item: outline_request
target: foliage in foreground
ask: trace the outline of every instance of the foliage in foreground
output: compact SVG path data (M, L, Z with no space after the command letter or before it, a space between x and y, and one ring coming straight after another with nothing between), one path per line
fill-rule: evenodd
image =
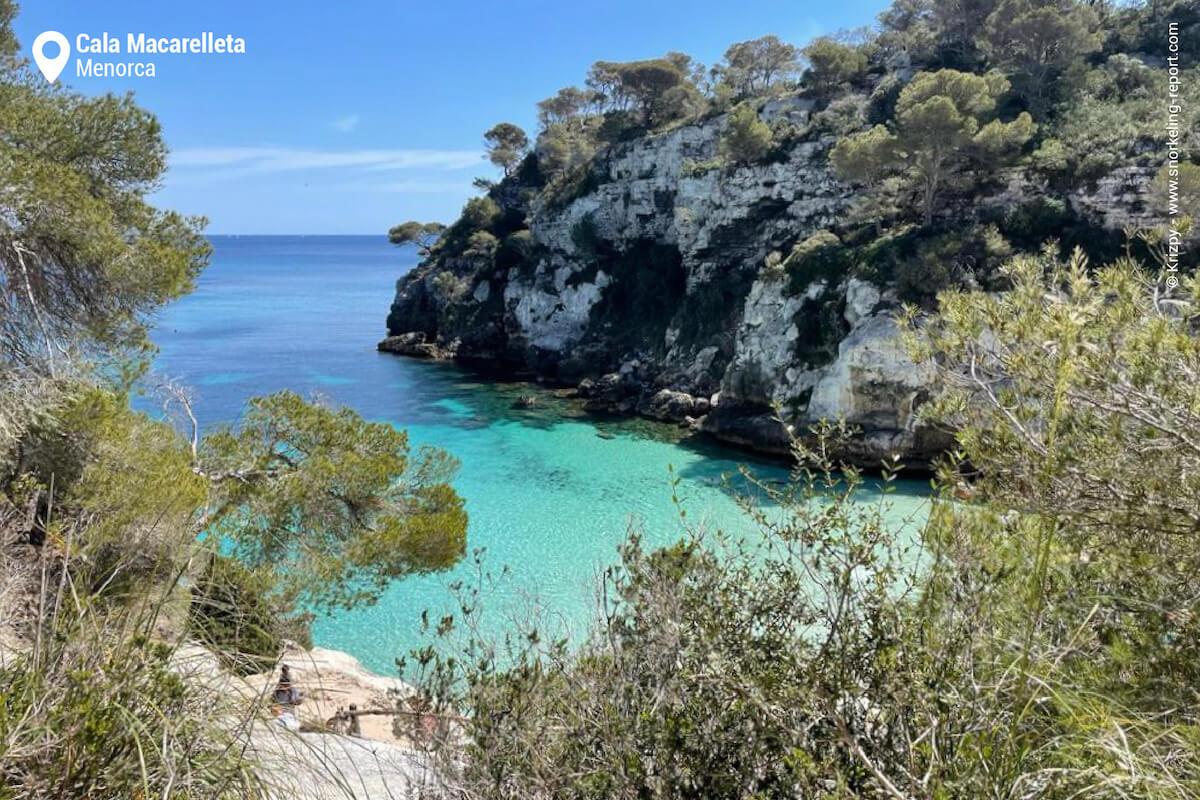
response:
M48 86L22 58L10 28L15 11L11 0L0 0L0 660L0 798L257 798L265 771L242 735L255 714L252 700L233 693L228 685L192 685L178 659L181 643L196 641L241 672L273 664L281 635L294 635L298 603L314 609L374 599L383 584L410 572L445 568L462 555L467 521L461 500L447 483L456 463L433 448L411 452L405 433L286 393L255 399L244 421L203 435L185 389L166 386L166 407L183 425L130 409L131 394L148 387L149 326L162 306L186 292L208 261L201 221L158 210L147 202L164 173L166 149L156 119L126 96L82 97L61 86ZM241 564L210 551L230 548Z
M235 554L251 569L269 570L284 598L313 608L346 607L374 601L390 582L411 573L447 569L462 557L465 547L467 519L462 500L449 484L458 462L439 449L425 446L411 453L406 433L386 424L365 421L351 409L331 409L307 402L292 392L253 398L239 427L214 430L199 443L198 469L214 486L206 525L232 545Z
M624 546L622 565L606 574L594 632L581 647L543 640L533 627L501 644L470 637L460 658L424 658L427 693L444 707L468 711L466 758L452 761L464 797L1195 798L1200 791L1200 705L1197 698L1198 551L1200 404L1200 343L1194 335L1195 284L1181 297L1162 297L1149 275L1127 262L1089 274L1080 258L1064 266L1048 258L1019 260L1007 272L1013 290L1008 294L950 293L913 346L943 366L947 391L928 412L961 426L961 450L939 477L943 487L920 534L899 534L883 503L856 502L863 479L816 451L796 449L804 464L788 488L761 486L754 512L761 538L744 542L694 529L676 546L648 552L635 536ZM468 630L480 598L468 594L460 624Z
M257 712L241 698L223 693L218 684L195 679L179 664L178 638L167 633L179 578L187 572L186 541L180 540L150 560L136 549L96 548L87 538L87 523L66 513L53 515L45 542L39 549L20 542L22 514L5 500L0 506L0 600L8 649L14 630L28 634L27 646L5 650L0 661L0 797L28 800L85 797L255 798L264 796L264 779L254 772L256 762L245 757L245 735ZM147 562L166 574L148 581ZM124 584L119 599L111 595L117 583ZM24 619L17 609L29 603Z

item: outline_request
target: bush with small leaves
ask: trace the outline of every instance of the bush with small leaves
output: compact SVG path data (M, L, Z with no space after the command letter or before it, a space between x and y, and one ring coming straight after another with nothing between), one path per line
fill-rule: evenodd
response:
M781 265L790 278L790 294L801 294L813 283L819 281L838 281L849 271L851 264L851 252L833 232L821 229L794 246L791 252Z
M752 104L744 103L734 108L728 115L727 124L721 136L720 145L722 154L729 163L747 165L759 162L769 153L773 145L773 134L770 126L762 122Z
M188 618L190 633L217 655L232 672L243 675L259 673L273 669L281 650L284 626L280 624L284 614L281 609L272 606L267 600L275 586L269 573L253 572L234 559L214 553L207 556L205 564L191 588L191 601Z
M836 91L850 88L863 77L868 65L867 56L863 49L841 43L829 37L819 37L802 50L810 65L804 77L805 85L822 95L829 95Z
M471 197L465 205L461 214L460 221L471 231L485 230L491 227L500 216L501 211L497 203L489 196Z
M812 117L811 130L841 138L862 130L867 121L868 99L858 94L849 94L834 100L824 109Z
M496 254L500 241L492 234L486 231L477 231L469 237L466 250L464 250L464 255L490 263Z

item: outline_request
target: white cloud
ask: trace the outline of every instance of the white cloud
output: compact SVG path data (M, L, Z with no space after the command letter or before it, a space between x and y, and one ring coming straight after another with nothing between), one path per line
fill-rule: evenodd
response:
M169 161L172 168L180 170L199 169L224 169L226 174L266 173L316 169L353 168L372 171L415 169L458 170L478 167L483 155L479 150L395 149L337 150L319 150L277 147L202 147L180 149L171 153Z
M352 114L337 120L332 123L333 127L341 132L348 133L354 130L360 121L360 116L357 114Z

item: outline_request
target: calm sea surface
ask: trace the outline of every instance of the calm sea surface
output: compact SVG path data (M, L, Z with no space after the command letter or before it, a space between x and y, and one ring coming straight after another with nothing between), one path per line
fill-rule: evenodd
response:
M680 536L682 524L671 498L669 465L674 467L689 520L740 531L748 526L722 477L744 463L769 480L787 476L778 465L752 462L743 453L679 442L675 429L642 422L602 422L571 415L570 404L550 402L534 412L511 409L523 386L490 384L459 368L376 353L396 278L413 266L413 254L391 246L381 237L213 237L214 257L194 293L165 310L154 338L161 348L156 370L195 388L199 415L205 424L236 419L249 397L287 388L351 407L366 417L407 429L414 443L442 446L462 461L456 484L470 515L468 549L485 549L484 563L491 573L510 572L488 592L494 612L483 622L499 633L509 612L519 614L534 597L565 624L580 631L589 618L597 572L616 559L616 548L634 524L651 543L668 543ZM447 584L475 574L470 558L454 571L398 581L376 606L319 619L313 628L316 644L349 651L374 670L392 672L395 658L431 641L420 633L420 612L429 608L433 620L455 609ZM921 507L929 487L921 481L908 481L893 499L897 518Z

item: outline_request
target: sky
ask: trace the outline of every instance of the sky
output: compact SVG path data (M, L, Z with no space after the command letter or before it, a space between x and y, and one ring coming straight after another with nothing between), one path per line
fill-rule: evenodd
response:
M37 35L46 30L61 31L75 50L78 34L116 36L123 52L89 56L99 62L154 62L156 77L77 77L74 51L58 81L84 94L133 91L140 104L157 115L170 151L169 170L153 202L180 212L207 216L212 234L383 234L391 225L409 219L451 221L470 195L474 177L497 178L497 170L483 159L482 133L498 121L512 121L534 134L537 102L565 85L580 84L592 61L650 58L678 49L708 64L716 62L729 44L771 33L800 46L819 35L870 24L887 3L883 0L844 0L838 3L792 0L510 0L503 2L377 0L311 1L24 0L15 27L27 56ZM151 37L194 37L206 31L245 39L245 54L130 54L125 51L127 33Z

